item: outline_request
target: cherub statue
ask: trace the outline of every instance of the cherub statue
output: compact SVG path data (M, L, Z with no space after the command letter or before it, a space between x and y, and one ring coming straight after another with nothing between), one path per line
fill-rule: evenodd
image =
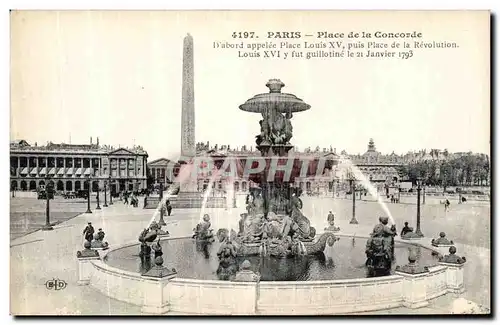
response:
M192 237L193 239L202 240L214 241L213 229L211 229L210 217L206 213L203 217L201 222L197 224L197 226L193 229L194 233Z

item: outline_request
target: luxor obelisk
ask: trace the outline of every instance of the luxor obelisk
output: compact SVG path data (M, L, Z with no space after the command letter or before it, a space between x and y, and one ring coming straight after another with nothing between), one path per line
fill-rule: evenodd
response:
M188 163L196 155L195 140L195 119L194 96L194 68L193 39L189 33L184 39L183 50L182 92L182 106L181 129L181 159L180 163ZM189 178L180 183L179 203L183 201L182 207L190 207L197 203L193 203L194 198L200 196L197 192L197 180L191 174Z
M181 130L181 159L180 163L189 163L196 156L195 135L195 119L194 96L194 62L193 39L189 33L184 39L183 50L183 64L182 87L182 107ZM189 178L181 182L179 194L172 203L177 208L202 208L203 200L199 193L196 175L191 174ZM224 207L225 201L224 197L209 197L206 203L206 207Z
M196 155L195 146L195 119L194 96L194 66L193 43L193 37L189 34L184 38L183 53L183 63L182 86L182 110L181 133L181 154L182 158L188 160Z

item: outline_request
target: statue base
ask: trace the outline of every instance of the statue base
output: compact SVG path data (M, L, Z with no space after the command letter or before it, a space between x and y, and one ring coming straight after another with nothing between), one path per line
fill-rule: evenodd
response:
M101 250L107 250L109 248L109 244L106 242L99 241L95 240L94 239L91 243L91 247L92 249Z
M295 146L288 144L284 145L280 145L262 144L256 147L261 153L263 157L276 156L284 156L288 155L288 152Z
M176 198L171 198L170 202L173 209L178 208L202 208L204 199L201 193L197 192L179 192ZM224 208L227 206L226 197L218 197L208 196L205 204L205 208Z
M331 236L335 241L336 239L334 234L330 232L325 232L320 236L313 239L309 241L302 241L303 244L306 251L306 255L315 255L323 252L326 246L328 240ZM260 255L262 251L263 242L262 240L250 243L246 243L241 240L241 237L234 240L237 251L237 256L245 256ZM282 246L278 243L274 243L270 242L266 248L268 255L274 256L278 256L282 255Z
M328 228L327 226L324 230L327 232L338 232L340 231L340 227L330 226Z

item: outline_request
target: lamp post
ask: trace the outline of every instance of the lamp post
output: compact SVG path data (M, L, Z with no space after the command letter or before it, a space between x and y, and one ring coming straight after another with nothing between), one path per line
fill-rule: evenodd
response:
M90 186L91 188L90 174L87 178L88 190L87 205L87 209L86 213L91 214L92 212L90 208L90 203L91 191Z
M42 230L46 231L53 230L53 228L50 223L50 198L53 193L53 185L54 184L49 182L50 179L47 175L46 182L45 194L46 196L46 222L44 226L43 225Z
M419 177L417 180L417 221L416 230L415 234L420 237L424 237L424 236L421 231L421 222L420 217L421 219L420 212L420 202L421 184L421 180Z
M99 184L98 182L97 191L96 197L97 203L97 205L95 209L98 210L100 210L101 209L100 204L99 191L100 193Z
M422 204L425 205L426 193L426 185L424 181L423 188L423 197Z
M110 191L110 201L109 205L113 205L112 196L112 186L111 175L109 175L109 181L108 181L110 188L109 193Z
M107 202L107 181L104 181L104 203L103 207L108 207Z
M355 186L355 179L354 175L351 175L351 182L352 200L352 218L349 223L352 224L358 224L358 222L355 215L356 211L355 203L356 199Z

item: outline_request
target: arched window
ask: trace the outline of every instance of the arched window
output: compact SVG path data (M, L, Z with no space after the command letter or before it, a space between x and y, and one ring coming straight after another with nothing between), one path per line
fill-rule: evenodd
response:
M235 182L234 183L234 191L237 192L239 191L239 182L237 181Z

